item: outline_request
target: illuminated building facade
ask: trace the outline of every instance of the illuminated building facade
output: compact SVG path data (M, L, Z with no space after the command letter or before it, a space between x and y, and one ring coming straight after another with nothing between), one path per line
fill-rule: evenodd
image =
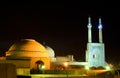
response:
M22 75L29 74L33 71L37 72L35 71L38 70L47 70L58 69L56 68L60 69L58 67L63 65L65 61L66 62L73 61L73 56L70 55L66 56L56 56L55 58L55 54L54 51L51 47L44 45L46 46L44 46L37 41L33 39L22 39L18 41L13 44L6 53L6 56L4 57L0 57L0 63L11 63L15 65L16 67L17 75ZM60 67L61 70L64 67Z
M21 39L21 40L12 45L6 53L6 57L1 57L0 59L0 63L11 63L15 65L16 65L17 70L17 74L29 74L31 69L37 69L35 70L42 68L43 66L45 70L50 69L50 58L52 57L48 57L55 54L52 52L51 55L48 55L47 48L46 48L41 44L35 40L33 39Z
M22 39L11 46L7 52L5 57L0 57L0 63L11 63L15 65L16 67L17 73L18 75L25 74L30 74L31 69L32 70L36 70L38 69L40 70L45 69L45 70L62 69L62 64L63 66L66 61L68 63L64 65L79 66L83 66L94 67L98 67L100 66L105 67L106 65L105 59L105 55L104 44L102 38L102 26L101 19L99 19L99 23L98 27L99 31L99 43L93 43L92 40L92 29L91 20L89 16L88 21L88 40L86 54L86 61L84 62L79 62L74 59L73 55L63 56L56 56L55 58L55 53L53 49L51 47L44 45L44 46L35 40L33 39Z
M97 43L92 42L92 28L91 19L89 16L88 21L88 40L86 54L86 62L88 62L88 66L91 67L99 67L100 66L105 67L106 66L105 61L105 53L104 44L102 38L102 25L100 17L99 19L99 23L98 27L99 31L99 42Z

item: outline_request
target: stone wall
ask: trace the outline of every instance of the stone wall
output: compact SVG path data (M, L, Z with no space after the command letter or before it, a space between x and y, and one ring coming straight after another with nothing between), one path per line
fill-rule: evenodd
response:
M0 63L0 78L17 78L16 71L16 66L10 63Z

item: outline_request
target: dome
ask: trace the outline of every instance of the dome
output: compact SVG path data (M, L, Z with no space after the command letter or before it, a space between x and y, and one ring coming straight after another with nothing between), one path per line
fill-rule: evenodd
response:
M54 50L50 47L48 46L46 46L46 50L48 53L49 57L54 58L55 56Z
M47 51L46 53L46 48L41 44L35 40L33 39L21 39L21 40L12 45L6 53L6 56L19 57L49 57Z

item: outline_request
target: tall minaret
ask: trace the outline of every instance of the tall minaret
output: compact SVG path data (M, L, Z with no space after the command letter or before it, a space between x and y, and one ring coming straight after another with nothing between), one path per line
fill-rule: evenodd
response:
M88 40L86 52L86 61L89 67L99 67L100 66L105 67L106 66L105 59L105 55L104 44L102 40L102 27L101 18L99 18L99 23L98 27L99 31L99 42L97 43L92 42L92 29L91 20L89 16L88 21L88 27L87 25L88 29Z
M91 18L89 16L88 21L88 26L87 24L88 30L88 43L91 43L92 41L92 33L91 29L92 27L91 22Z
M99 43L103 43L102 34L102 22L100 17L99 19L99 23L98 27L99 31Z

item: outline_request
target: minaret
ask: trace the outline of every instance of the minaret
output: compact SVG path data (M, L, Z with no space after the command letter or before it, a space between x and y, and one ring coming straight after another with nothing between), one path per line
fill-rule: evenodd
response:
M102 22L100 17L99 19L99 23L98 27L99 31L99 43L103 43L102 34Z
M88 30L88 43L91 43L92 41L92 33L91 29L92 27L91 22L91 18L89 16L88 21L88 26L87 24Z
M86 62L88 62L88 66L91 67L99 67L100 66L105 67L106 66L105 59L105 55L104 44L102 40L102 27L101 18L99 18L99 23L98 27L99 31L99 42L97 43L92 42L92 29L91 20L89 16L88 21L88 27L87 25L88 29L88 40L86 54Z

